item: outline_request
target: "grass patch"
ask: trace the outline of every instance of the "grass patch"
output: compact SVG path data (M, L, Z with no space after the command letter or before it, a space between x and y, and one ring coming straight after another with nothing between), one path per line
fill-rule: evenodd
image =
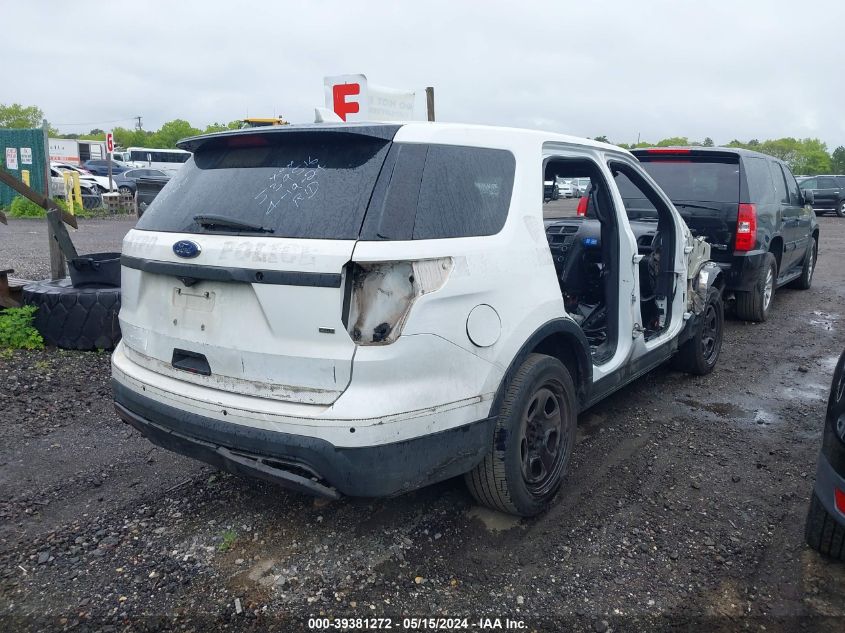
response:
M222 534L222 538L221 542L218 546L218 551L223 552L229 551L233 546L237 538L237 532L231 529L226 529Z
M0 349L44 349L44 340L33 325L35 314L38 309L34 306L24 306L19 308L9 308L0 313Z
M12 202L7 212L7 216L15 218L35 218L46 217L46 212L41 206L22 196L18 196ZM95 210L87 209L82 209L78 205L74 205L74 213L77 217L84 218L90 218L96 215ZM60 208L65 211L69 211L69 205L64 199L58 198L53 198L53 202ZM99 215L105 215L104 212Z

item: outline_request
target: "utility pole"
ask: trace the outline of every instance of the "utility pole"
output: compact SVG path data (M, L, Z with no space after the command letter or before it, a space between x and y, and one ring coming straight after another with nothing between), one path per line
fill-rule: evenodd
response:
M434 87L427 87L425 90L426 94L427 121L435 121L434 98Z
M143 130L142 129L142 117L140 116L136 116L132 118L138 119L137 120L136 129L139 131Z

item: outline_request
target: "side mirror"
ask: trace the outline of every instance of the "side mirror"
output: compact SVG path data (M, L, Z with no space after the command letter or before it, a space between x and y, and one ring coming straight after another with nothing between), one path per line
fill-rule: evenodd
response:
M801 192L803 201L805 205L812 205L814 202L814 194L813 190L809 189L802 189Z

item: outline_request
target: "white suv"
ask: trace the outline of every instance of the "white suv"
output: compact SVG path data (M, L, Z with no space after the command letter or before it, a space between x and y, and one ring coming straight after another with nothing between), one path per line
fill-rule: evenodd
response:
M558 491L573 448L578 412L676 354L683 368L701 374L713 368L720 352L722 321L719 268L709 263L709 246L692 237L675 208L629 153L606 144L544 132L464 125L415 123L407 124L326 124L252 129L201 136L179 143L195 154L162 191L123 242L121 341L112 358L114 395L119 416L157 444L235 472L249 474L317 495L386 496L463 474L475 498L491 507L525 516L539 513ZM557 178L590 178L590 216L543 220L543 182ZM620 192L620 176L649 203L626 202Z

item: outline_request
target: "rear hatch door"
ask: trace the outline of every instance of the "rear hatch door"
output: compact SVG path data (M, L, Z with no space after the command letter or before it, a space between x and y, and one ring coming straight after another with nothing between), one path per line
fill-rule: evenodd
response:
M171 179L123 242L123 302L120 316L127 356L147 369L185 381L230 392L306 404L331 405L349 384L355 347L343 324L346 264L350 261L369 199L396 126L346 127L328 131L323 129L287 130L272 129L212 137L186 146L195 156Z
M657 150L639 150L634 153L652 177L670 198L683 218L694 236L704 238L711 246L711 256L714 261L730 261L732 256L741 191L740 165L738 155L730 153L706 152L697 153L687 149L661 148Z

